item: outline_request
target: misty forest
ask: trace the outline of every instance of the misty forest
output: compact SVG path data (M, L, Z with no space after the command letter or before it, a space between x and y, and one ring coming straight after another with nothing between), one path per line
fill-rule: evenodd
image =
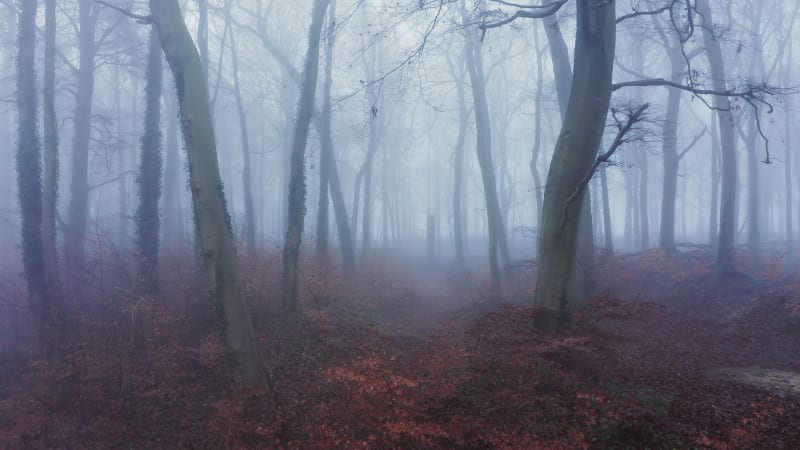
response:
M784 0L0 0L0 448L470 448L544 449L629 448L792 449L800 440L800 158L792 153L800 139L800 1Z

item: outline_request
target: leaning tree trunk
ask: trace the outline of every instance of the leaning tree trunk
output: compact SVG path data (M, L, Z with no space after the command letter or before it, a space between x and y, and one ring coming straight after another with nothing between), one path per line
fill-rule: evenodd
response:
M730 108L730 101L725 96L714 96L713 103L719 122L719 127L722 162L721 172L722 182L720 200L720 214L716 257L714 271L717 277L735 272L733 256L733 250L736 231L736 206L738 182L737 153L733 118ZM707 0L697 0L697 9L703 21L702 32L714 90L721 92L727 92L727 87L725 69L720 45L714 33L713 20Z
M70 192L70 202L68 210L69 220L66 237L66 252L74 287L80 286L79 281L82 276L85 263L84 247L88 215L88 199L89 195L88 176L89 147L91 134L92 103L94 87L95 53L95 29L97 21L97 9L93 0L79 0L79 64L74 123Z
M42 234L47 280L51 300L55 306L61 304L62 294L58 260L56 223L58 194L59 168L59 149L57 121L55 106L55 64L56 42L56 7L55 0L45 0L45 51L44 64L43 115L44 149L43 163Z
M615 0L600 2L585 0L578 0L577 5L577 29L575 49L575 68L572 81L570 98L547 178L542 217L539 248L539 259L535 302L548 308L550 313L544 315L541 325L551 330L569 319L568 292L571 284L576 252L582 202L587 192L579 186L592 167L602 138L611 95L611 85L615 45Z
M178 96L182 130L187 150L190 184L197 228L214 309L217 314L218 324L222 335L226 358L239 382L251 385L257 385L264 381L264 374L258 354L251 318L243 297L238 278L235 249L231 235L219 171L214 133L209 105L207 83L198 53L182 16L178 0L149 0L154 23L157 28L163 49L172 71Z
M18 138L16 160L18 197L21 215L22 253L24 273L29 295L29 302L33 315L40 345L49 356L53 342L52 327L54 325L47 281L42 233L42 185L41 144L37 126L37 101L35 81L36 18L38 5L36 0L23 0L19 14L17 74Z
M314 107L314 102L318 73L320 40L326 8L330 0L315 0L312 12L312 20L304 69L304 83L298 105L291 156L289 190L288 224L283 254L283 310L288 313L295 313L299 312L298 297L298 283L299 257L305 210L306 195L305 172L305 153L309 128Z
M162 55L157 30L151 28L146 75L146 104L143 135L141 141L141 149L138 180L139 205L136 214L136 230L138 254L138 267L137 288L141 293L152 294L158 291L158 270L160 225L159 202L161 194L161 174L162 166L160 122L161 118L162 65Z

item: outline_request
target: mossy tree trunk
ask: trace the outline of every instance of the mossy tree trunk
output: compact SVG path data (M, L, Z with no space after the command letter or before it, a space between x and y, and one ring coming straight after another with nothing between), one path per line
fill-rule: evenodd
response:
M158 31L163 50L173 74L178 97L182 129L188 157L190 187L197 225L213 306L216 313L227 360L237 380L247 385L258 385L264 381L265 373L257 350L251 318L241 291L236 264L236 254L229 227L229 223L220 176L206 80L198 52L182 17L178 0L149 0L154 23Z
M161 178L162 164L160 123L161 112L162 72L163 71L162 54L157 30L151 28L146 73L144 130L141 143L139 174L137 179L139 202L135 217L136 227L138 265L137 288L141 293L152 294L158 291L158 274L160 225L159 202L161 195Z
M17 83L18 132L16 159L18 199L21 213L22 255L24 274L27 285L30 305L41 346L48 355L53 344L53 319L47 280L42 235L42 182L41 143L37 125L37 100L35 80L36 19L38 4L37 0L21 0L20 6L18 34Z

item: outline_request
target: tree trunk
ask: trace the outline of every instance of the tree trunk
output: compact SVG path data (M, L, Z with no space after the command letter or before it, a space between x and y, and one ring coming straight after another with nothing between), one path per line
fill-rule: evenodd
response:
M93 0L79 0L79 66L74 123L70 193L69 220L66 237L66 253L69 264L73 287L79 289L85 265L84 247L88 214L88 198L89 194L88 179L89 148L91 133L92 105L94 86L95 52L95 32L98 10Z
M680 109L681 94L679 90L674 88L667 88L668 92L667 105L662 125L663 186L662 191L661 218L659 238L659 245L664 252L675 252L675 221L677 186L679 165L679 157L677 147L678 120ZM677 68L674 60L672 67L673 74L671 82L680 82L682 75L682 65Z
M457 269L462 269L466 266L464 251L464 222L463 205L465 150L468 114L464 89L465 79L465 49L462 53L458 66L453 69L458 71L456 80L459 108L459 118L458 131L454 153L454 180L453 203L453 227L455 252Z
M246 247L249 252L254 252L256 245L256 222L253 202L249 136L247 124L247 117L246 108L243 101L238 73L238 51L235 33L231 32L231 51L232 73L234 84L234 94L236 102L236 107L240 125L241 139L241 146L243 162L243 170L242 177L245 215L245 225ZM230 9L226 13L230 15Z
M332 73L334 42L335 44L335 0L332 0L329 6L326 39L325 68L325 76L323 84L323 100L321 126L325 128L329 136L321 139L320 160L320 175L316 240L316 247L317 255L327 259L329 232L329 205L330 201L329 194L332 138L330 137Z
M305 163L305 153L309 128L314 107L314 102L318 73L320 40L326 9L330 0L315 0L312 12L312 20L309 32L308 48L304 68L304 81L299 100L291 155L289 189L288 224L283 254L283 312L294 314L299 312L298 287L299 256L306 204Z
M475 26L466 28L466 61L473 95L477 137L476 151L483 182L489 237L489 254L493 288L493 297L498 298L500 294L500 267L498 261L498 255L502 258L503 266L509 268L511 262L505 229L502 218L497 191L497 185L491 150L491 131L489 113L486 95L481 46L479 31Z
M719 218L718 213L720 170L719 169L719 160L720 158L718 124L716 111L711 111L711 150L710 173L711 193L709 217L709 244L715 245L718 238L718 222Z
M52 328L54 324L53 312L50 301L42 234L42 185L41 144L37 126L37 99L35 81L36 18L38 5L36 0L24 0L20 6L18 34L17 84L18 128L18 140L16 156L17 184L19 204L21 213L22 254L24 273L29 296L29 301L40 344L48 356L51 352L53 343Z
M737 151L733 120L729 100L722 96L713 96L713 106L716 110L719 123L722 163L722 184L721 189L719 231L714 272L718 277L735 272L733 256L733 249L736 232L736 209L738 185ZM714 89L723 92L728 91L724 63L720 46L713 32L714 24L707 0L697 0L697 9L703 21L702 28L702 33L710 68L710 73Z
M540 236L538 271L535 302L552 310L543 319L540 325L552 329L569 319L568 291L572 282L582 205L586 194L585 189L579 189L581 182L593 165L603 135L610 99L615 43L615 1L595 2L579 0L577 4L577 31L575 49L575 68L572 81L570 98L547 178Z
M611 217L606 168L605 166L601 166L600 170L601 180L602 197L604 229L605 247L606 252L609 254L613 253L614 249L613 244L613 235L611 225Z
M164 241L167 246L173 246L177 243L183 243L185 238L180 190L183 185L181 183L180 150L178 132L178 106L174 91L170 87L168 95L167 110L166 157L163 179L164 183L164 197L163 202L164 220L163 229Z
M178 0L150 0L151 12L168 62L172 70L178 95L182 130L187 151L190 183L195 214L212 299L223 341L226 358L239 382L256 386L265 380L265 375L255 343L255 336L250 316L240 288L236 264L236 253L230 232L219 170L214 133L209 105L207 83L199 56L187 27L182 17Z
M146 104L143 135L141 139L141 149L138 180L139 205L136 214L136 229L138 253L138 270L137 287L141 293L152 294L158 291L158 270L160 226L159 201L161 194L161 174L162 166L160 122L161 116L160 110L162 87L162 54L156 29L151 29L146 74Z
M591 204L591 195L586 195L583 200L584 204L581 209L581 222L578 237L577 264L574 265L573 284L569 289L568 296L571 303L579 303L594 294L595 282L594 240L592 229ZM565 41L560 29L559 23L556 15L550 15L543 19L548 40L562 124L565 119L572 87L572 79L573 75L569 52ZM542 211L544 208L544 201L542 197ZM540 223L540 238L541 234L541 221ZM543 4L547 1L543 0Z
M58 127L55 106L55 61L56 39L56 7L55 0L45 0L45 51L44 64L43 115L44 148L43 165L42 220L42 235L46 272L50 298L54 305L60 305L62 296L58 258L56 221L57 213L59 170L59 152Z

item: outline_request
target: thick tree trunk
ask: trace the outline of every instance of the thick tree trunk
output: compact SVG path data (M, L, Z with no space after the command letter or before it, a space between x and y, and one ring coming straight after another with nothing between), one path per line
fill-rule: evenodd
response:
M44 154L43 159L42 226L42 234L47 280L50 298L54 305L60 305L62 297L57 246L57 236L56 225L58 194L59 168L59 154L58 127L55 106L55 62L56 40L56 7L55 0L45 0L45 47L44 70L43 107Z
M24 273L29 296L29 303L34 319L40 344L48 356L52 350L54 318L50 300L42 235L42 185L41 144L37 126L37 100L35 80L36 19L38 4L36 0L23 0L20 6L18 35L17 82L18 138L16 160L18 198L21 214L22 254Z
M736 233L736 211L738 184L737 154L734 124L729 101L726 97L716 95L713 99L713 105L716 110L719 122L719 126L722 161L722 182L721 191L719 229L714 275L721 276L735 272L733 256L733 250ZM711 11L708 5L708 0L697 0L697 9L703 21L702 26L702 33L710 68L710 74L714 90L723 92L727 91L726 73L721 49L716 37L713 33L714 27Z
M94 87L95 53L95 29L97 21L97 9L93 0L79 0L79 64L73 137L70 195L70 202L68 210L69 221L66 236L66 253L70 269L73 287L79 289L85 265L84 247L88 214L88 200L89 194L88 177L89 148L91 133L92 103Z
M285 312L294 314L299 312L298 286L300 248L306 204L305 161L305 153L309 128L314 107L314 100L318 75L320 40L326 9L330 0L315 0L312 12L312 20L309 32L308 49L304 66L304 81L298 104L291 156L289 187L288 223L283 254L283 308Z
M190 183L195 214L212 301L222 336L227 360L239 381L251 385L258 385L264 381L265 373L256 347L255 336L250 315L241 292L236 265L236 253L230 232L218 164L215 140L209 104L207 83L199 56L187 27L182 17L178 0L149 0L154 23L158 30L164 52L172 70L178 95L182 129L187 151Z
M144 132L142 137L138 180L139 205L136 214L136 230L138 254L138 269L137 286L140 293L152 294L158 291L158 270L160 225L159 202L161 194L161 176L162 166L160 122L161 114L162 72L163 68L162 55L157 30L153 27L150 36L146 74L146 105L144 121Z
M594 294L595 282L594 238L592 229L591 202L591 195L585 195L582 206L578 239L577 262L574 266L573 281L568 294L569 302L574 303L581 302ZM572 87L572 79L573 75L569 52L565 41L560 29L559 23L556 15L550 15L543 19L548 40L562 124L565 119ZM544 201L542 197L542 211L544 208ZM542 0L544 4L548 0Z
M541 325L547 328L555 328L569 318L568 292L572 282L582 205L586 194L585 189L579 189L581 182L593 165L603 135L611 94L611 83L615 45L615 1L595 2L579 0L577 4L577 31L575 49L575 68L572 81L570 98L561 132L556 146L546 184L540 237L538 273L535 299L536 303L550 309L552 313L543 318Z
M239 58L237 45L235 37L235 33L231 32L231 45L232 76L234 83L234 94L236 102L236 107L239 120L241 136L241 146L243 162L243 170L242 177L245 215L245 225L246 247L249 252L253 252L256 247L256 222L253 202L249 136L247 124L247 118L246 107L242 98L241 87L238 74L239 69L238 66Z

